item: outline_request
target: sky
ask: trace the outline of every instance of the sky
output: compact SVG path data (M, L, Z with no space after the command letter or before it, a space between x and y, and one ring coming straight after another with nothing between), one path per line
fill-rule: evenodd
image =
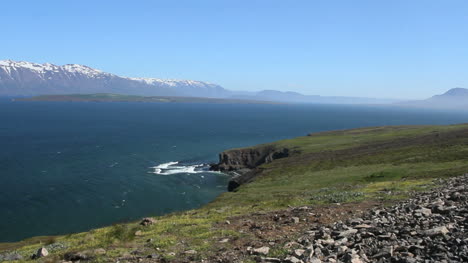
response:
M56 1L16 0L2 2L0 12L2 27L0 41L0 58L41 63L66 64L82 64L122 76L201 80L218 84L228 89L254 91L268 89L299 92L304 94L330 96L353 96L383 98L426 98L456 87L468 87L468 1L462 0L292 0L288 1L262 0L232 0L110 1L102 0Z

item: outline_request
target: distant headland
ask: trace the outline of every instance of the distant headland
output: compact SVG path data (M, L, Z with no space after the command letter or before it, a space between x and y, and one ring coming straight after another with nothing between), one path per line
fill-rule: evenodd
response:
M100 93L96 94L80 94L58 95L43 95L25 98L13 99L16 101L58 101L81 102L134 102L157 103L198 103L221 104L283 104L285 103L276 102L255 100L233 99L210 98L192 97L162 96L147 96L127 95L104 93Z

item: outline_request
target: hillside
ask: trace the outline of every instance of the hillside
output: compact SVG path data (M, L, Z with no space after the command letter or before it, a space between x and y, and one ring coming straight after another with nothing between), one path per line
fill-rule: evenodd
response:
M232 99L210 98L191 97L165 96L144 96L128 95L112 94L102 93L100 94L81 94L59 95L46 95L15 99L15 101L57 101L80 102L134 102L157 103L199 103L232 104L279 104L279 102L259 101L252 100Z
M468 110L468 89L460 88L455 88L449 90L443 94L434 96L425 100L413 101L402 102L397 105L404 106L421 108L440 109Z
M300 258L311 253L308 249L297 250L311 242L301 239L313 229L316 236L322 235L324 240L320 246L314 242L314 262L326 258L315 248L322 246L321 253L331 253L324 249L335 245L325 243L327 234L334 239L346 237L350 240L356 229L333 223L342 220L361 217L373 224L377 224L368 210L380 216L385 214L376 211L386 211L386 215L407 209L403 203L394 208L385 208L424 190L425 202L433 202L430 192L444 181L433 181L465 174L468 170L468 124L443 126L401 126L375 127L310 134L306 136L247 148L228 150L220 155L220 163L213 168L244 174L233 179L238 184L211 203L199 209L157 217L137 222L119 224L86 232L56 237L38 237L18 243L0 244L0 250L9 251L0 253L4 257L26 259L43 246L50 253L37 261L48 262L56 260L99 262L180 262L209 260L208 262L279 262L288 257L287 262L300 262L291 257ZM392 257L407 257L412 256L392 248L391 252L374 257L379 254L371 249L367 252L371 262ZM369 235L379 235L380 246L392 237L365 232ZM447 182L455 188L463 181ZM347 253L336 251L337 255L347 257ZM349 261L357 258L350 251ZM363 257L357 246L354 251ZM336 249L345 249L343 243ZM414 220L422 220L419 214ZM430 221L430 227L437 221ZM330 226L329 232L323 226ZM383 229L388 226L382 222ZM416 250L425 248L421 245Z

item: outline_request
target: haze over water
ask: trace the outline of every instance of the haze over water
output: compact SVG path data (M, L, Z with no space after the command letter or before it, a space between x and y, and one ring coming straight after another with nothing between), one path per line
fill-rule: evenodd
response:
M202 165L217 161L217 154L226 149L246 146L304 135L312 132L369 126L413 124L448 124L468 122L468 113L440 112L379 107L314 105L235 105L156 103L92 103L44 102L11 102L7 100L0 100L0 229L0 242L14 241L33 236L63 234L81 231L122 221L135 220L144 216L157 215L199 207L225 191L228 177L222 174L202 172L207 167Z

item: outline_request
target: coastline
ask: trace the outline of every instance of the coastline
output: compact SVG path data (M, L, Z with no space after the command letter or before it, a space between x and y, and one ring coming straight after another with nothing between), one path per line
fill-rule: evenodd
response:
M295 238L280 238L288 228L298 234L314 223L325 224L334 222L337 211L351 211L357 207L366 210L378 205L384 207L408 198L417 191L428 191L438 185L431 183L438 178L446 178L466 173L468 167L462 154L468 135L468 124L441 126L386 126L327 132L250 147L225 151L221 155L220 161L215 167L244 175L245 167L258 172L248 181L239 185L234 192L226 192L207 205L197 209L156 217L153 226L142 226L136 222L101 228L86 232L53 238L52 244L65 244L66 248L53 251L52 257L66 258L69 250L79 251L96 259L116 258L130 258L126 255L111 251L129 242L135 247L146 248L131 257L132 262L149 254L149 250L159 248L158 258L176 262L189 259L196 261L215 258L222 255L222 251L236 251L231 257L245 260L259 255L253 249L270 248L266 255L281 258L291 255L289 250L285 250L285 254L269 254ZM10 250L14 248L23 256L41 247L45 239L39 244L35 241L7 245ZM236 250L225 239L235 241L242 249ZM91 238L100 242L82 243L83 238ZM264 239L265 234L274 236L275 243ZM107 253L99 255L94 251L103 247ZM280 158L272 158L275 153L287 153ZM253 242L257 245L249 249L246 244ZM0 248L6 248L7 244L0 244ZM258 228L263 234L258 237ZM169 240L184 240L182 243Z

